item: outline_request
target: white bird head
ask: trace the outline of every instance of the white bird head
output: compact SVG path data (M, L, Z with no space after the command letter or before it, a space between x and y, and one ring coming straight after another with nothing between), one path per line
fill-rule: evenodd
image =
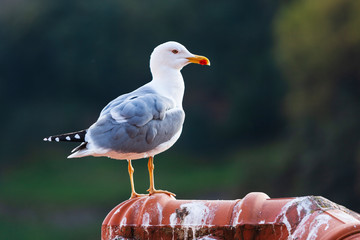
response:
M168 69L172 69L181 70L185 66L190 63L195 63L203 65L210 65L210 61L205 57L197 55L190 53L182 44L172 41L170 41L157 46L154 50L151 55L150 62L150 67L152 71L157 71L164 68Z

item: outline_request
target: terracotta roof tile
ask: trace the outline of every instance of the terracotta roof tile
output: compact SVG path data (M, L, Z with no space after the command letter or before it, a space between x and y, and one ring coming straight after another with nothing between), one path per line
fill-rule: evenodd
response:
M177 200L164 194L155 194L149 197L142 197L127 200L115 207L106 217L102 226L102 240L133 239L242 239L274 239L278 240L285 239L360 239L360 215L330 201L322 197L309 196L303 197L270 199L265 193L250 193L242 199L229 201L191 200Z

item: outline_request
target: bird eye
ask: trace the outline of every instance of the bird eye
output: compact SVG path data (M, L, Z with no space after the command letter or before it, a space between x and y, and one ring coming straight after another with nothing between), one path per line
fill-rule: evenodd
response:
M177 54L179 51L175 49L173 50L172 51L173 54Z

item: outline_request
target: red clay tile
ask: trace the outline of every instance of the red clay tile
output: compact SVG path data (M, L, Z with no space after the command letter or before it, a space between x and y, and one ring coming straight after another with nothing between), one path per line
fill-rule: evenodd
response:
M142 197L127 200L115 207L106 217L102 226L102 240L137 239L206 239L210 240L229 239L263 239L270 240L295 239L348 240L360 239L360 215L321 197L309 196L305 197L270 199L265 193L250 193L242 199L229 201L189 200L177 200L165 194L155 194L149 197Z

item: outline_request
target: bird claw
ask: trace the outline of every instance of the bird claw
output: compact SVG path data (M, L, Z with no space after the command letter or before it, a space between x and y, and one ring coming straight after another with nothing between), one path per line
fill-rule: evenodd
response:
M174 197L177 195L168 191L162 190L150 189L146 190L149 192L149 196L150 196L157 193L161 193L169 195L170 197Z
M150 195L148 194L139 194L135 192L134 191L131 195L130 199L141 197L144 197Z

